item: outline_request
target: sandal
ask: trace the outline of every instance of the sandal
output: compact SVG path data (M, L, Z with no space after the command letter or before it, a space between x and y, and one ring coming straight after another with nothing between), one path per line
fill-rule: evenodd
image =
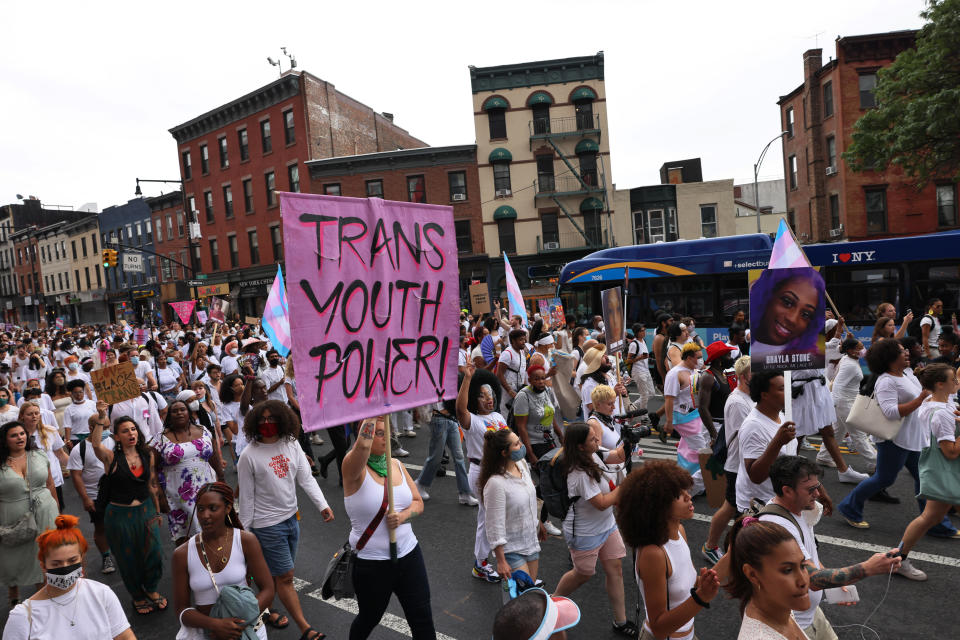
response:
M615 623L612 625L615 632L630 638L639 638L639 629L632 621L628 620L621 625Z
M272 611L264 618L264 622L275 629L285 629L289 624L289 619L284 615L276 611Z
M164 596L160 595L158 598L154 599L147 596L150 601L156 609L158 611L165 611L168 607L168 601Z
M308 627L303 633L300 638L300 640L323 640L326 638L325 634L319 632L315 630L311 627ZM312 633L313 635L309 635Z
M134 600L131 601L132 608L139 615L148 615L152 613L156 610L155 605L150 602L148 598L140 601Z

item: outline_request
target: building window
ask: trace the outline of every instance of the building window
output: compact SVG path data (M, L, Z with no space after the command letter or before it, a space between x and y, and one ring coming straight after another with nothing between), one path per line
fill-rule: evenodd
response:
M96 233L91 233L90 240L91 238L91 249L94 254L96 254L98 250L97 247L97 237ZM137 224L138 234L141 227L139 221ZM147 226L149 227L149 222L147 222Z
M831 222L831 230L838 230L840 227L840 210L839 195L835 194L831 194L829 197L829 201Z
M374 197L383 198L383 180L366 180L366 193L367 197Z
M575 103L575 109L577 130L586 130L598 128L595 123L592 106L593 104L591 100L582 100Z
M239 264L238 248L237 239L235 234L228 234L228 243L230 258L231 267L236 268Z
M860 109L866 109L876 107L875 96L875 92L877 81L876 73L871 72L869 73L861 73L859 76L859 91Z
M798 183L798 177L797 160L795 155L790 155L788 161L789 159L789 183L790 189L794 190L797 189Z
M633 240L634 244L645 244L644 229L644 212L641 210L632 213L633 225Z
M207 175L209 172L209 154L207 145L200 145L201 163L201 170L203 175Z
M76 246L76 242L71 240L72 256L73 260L77 260L78 256ZM49 250L49 246L47 246L46 249Z
M794 137L795 129L795 116L793 107L788 107L785 114L786 124L785 128L787 132L789 138Z
M194 274L203 271L201 256L201 247L197 244L191 244L191 266Z
M244 202L244 210L246 214L253 213L254 207L252 183L252 179L247 179L242 180L242 186Z
M90 273L90 269L89 267L85 267L85 275L86 289L89 290L92 288Z
M533 130L534 134L545 134L550 132L550 105L541 103L534 105L532 108L533 124Z
M701 227L701 236L705 238L716 238L718 234L717 212L716 205L700 205Z
M885 232L887 228L887 213L886 192L886 188L869 188L865 190L865 203L867 222L867 232Z
M81 237L81 250L82 256L86 258L88 255L86 239L86 237Z
M499 242L501 252L513 254L516 253L515 226L513 219L502 219L497 221Z
M664 215L664 210L651 210L648 212L649 218L649 238L651 243L661 242L667 240Z
M597 152L581 153L578 157L579 161L581 178L586 185L593 187L598 186L597 159Z
M182 152L182 168L184 180L190 180L192 177L192 170L191 155L189 150Z
M216 239L212 238L208 240L209 244L209 248L211 259L211 270L216 271L220 269L219 264L218 243Z
M339 196L341 195L341 188L340 183L329 183L323 185L323 189L324 195Z
M457 249L459 254L472 254L472 237L470 220L455 220L455 226Z
M495 162L493 165L494 184L496 195L511 195L510 162Z
M408 176L407 181L408 201L418 203L426 203L427 201L425 189L425 180L423 175L418 175L414 176Z
M259 264L260 260L257 234L256 230L248 231L248 242L251 264Z
M212 191L208 190L204 192L204 199L205 215L206 221L209 225L215 221L215 216L213 206L213 200Z
M222 192L225 209L225 218L228 219L233 218L234 213L232 195L232 189L230 185L222 186Z
M238 129L238 143L241 161L247 161L249 157L248 133L246 128Z
M956 185L953 184L937 185L938 225L943 227L954 226L958 225L957 218Z
M268 207L272 207L276 204L275 187L275 173L273 171L265 173L265 182L267 202Z
M592 210L584 211L582 214L584 229L588 245L592 247L600 246L602 241L601 218L601 212L598 208Z
M465 172L461 171L448 173L448 178L450 197L450 201L458 200L462 201L467 199L467 194L466 177Z
M832 81L826 81L823 86L823 114L824 118L828 117L833 115L833 102Z
M492 140L503 139L507 139L507 134L505 118L505 109L501 108L493 108L487 110L490 138Z
M167 236L171 241L174 237L174 233L173 218L172 214L167 214L166 218L167 226Z
M826 138L827 156L827 163L829 168L835 171L837 167L836 146L836 141L834 136L829 136Z
M544 244L544 248L548 248L547 244L559 244L559 239L558 218L556 213L543 213L541 216L541 223L542 239Z
M155 234L157 243L163 243L162 225L161 220L162 219L158 218L154 220L155 224Z
M75 284L78 290L80 289L81 285L80 275L79 270L75 269ZM100 286L99 279L98 281L98 287Z
M283 246L281 229L279 225L275 225L270 228L271 243L273 252L274 261L279 262L283 260Z
M184 217L182 212L178 211L176 215L177 223L177 231L178 237L183 237L184 233Z
M225 169L229 167L227 140L225 136L218 138L219 161L221 169Z
M96 276L97 284L97 288L102 288L101 266L98 263L94 268Z
M294 115L292 110L289 110L283 113L284 119L284 130L285 144L288 145L295 143Z
M553 155L539 155L536 158L538 180L537 185L538 192L552 192L555 190L554 169Z
M300 192L299 169L297 164L294 164L287 167L289 190L292 192Z
M260 128L262 147L262 152L265 154L272 152L272 143L270 129L270 124L269 120L265 120L260 123Z

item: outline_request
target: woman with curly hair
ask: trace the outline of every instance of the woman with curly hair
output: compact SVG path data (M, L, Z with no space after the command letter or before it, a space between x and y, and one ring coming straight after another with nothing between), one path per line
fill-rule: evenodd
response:
M486 511L485 534L497 561L497 571L502 577L509 578L514 570L523 570L536 582L539 561L540 541L546 540L546 530L538 517L536 489L532 482L530 469L524 459L527 453L525 446L512 430L485 431L479 483L482 500Z
M783 527L775 523L760 521L756 517L744 516L735 523L730 535L727 555L730 559L730 580L723 586L733 598L739 599L742 619L738 640L807 640L807 637L793 617L792 612L810 609L809 576L804 567L804 555L794 537Z
M326 522L333 521L334 515L311 472L310 464L297 440L300 424L295 414L286 403L278 400L266 400L251 407L244 418L243 431L249 444L243 450L237 464L240 499L239 517L244 527L252 532L260 542L278 596L302 632L301 640L316 640L325 637L309 625L303 613L293 582L294 565L300 534L296 487L303 488ZM274 628L285 628L289 623L286 616L274 612L264 620Z
M614 614L613 627L616 632L629 637L637 637L638 631L634 623L626 619L621 560L627 554L611 508L618 503L621 487L615 487L604 477L603 462L597 453L600 447L600 435L586 423L572 423L566 428L564 438L563 462L567 480L568 495L573 499L563 523L563 533L569 548L573 567L562 576L556 589L555 595L568 596L585 583L595 574L598 558L603 566L606 582L606 591ZM622 462L623 447L614 452L620 454ZM608 456L607 461L617 462Z
M645 607L645 620L640 637L646 640L668 637L679 640L689 640L695 637L693 619L718 593L719 581L715 570L702 568L698 574L692 561L683 521L693 518L694 508L689 490L694 485L691 475L672 461L650 461L630 474L621 485L617 521L625 541L635 549L635 575Z

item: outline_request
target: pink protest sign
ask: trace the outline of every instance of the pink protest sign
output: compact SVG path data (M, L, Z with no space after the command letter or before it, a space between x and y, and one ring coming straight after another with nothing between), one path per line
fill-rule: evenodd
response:
M174 309L183 324L188 324L190 320L193 310L196 304L196 300L192 300L188 301L170 302L168 304Z
M199 309L196 313L198 322L202 324L206 324L208 317L207 312Z
M384 200L280 193L284 235L290 327L304 430L317 430L392 411L411 408L456 396L459 305L457 251L451 207Z

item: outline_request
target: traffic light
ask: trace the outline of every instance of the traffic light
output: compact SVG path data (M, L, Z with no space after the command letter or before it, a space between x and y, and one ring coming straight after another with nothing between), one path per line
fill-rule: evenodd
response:
M102 252L102 263L104 268L112 267L116 267L118 263L117 258L117 251L110 249L104 249Z

